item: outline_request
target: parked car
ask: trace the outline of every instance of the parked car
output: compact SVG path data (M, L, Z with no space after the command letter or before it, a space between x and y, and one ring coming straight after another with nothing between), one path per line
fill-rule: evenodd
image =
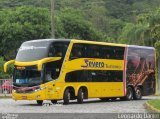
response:
M2 85L2 93L7 94L12 93L12 88L13 88L12 84L12 80L5 80L3 84Z

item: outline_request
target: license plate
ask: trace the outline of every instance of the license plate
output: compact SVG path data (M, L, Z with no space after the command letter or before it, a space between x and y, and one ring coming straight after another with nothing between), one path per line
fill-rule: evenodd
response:
M20 98L24 99L27 99L27 96L23 96Z

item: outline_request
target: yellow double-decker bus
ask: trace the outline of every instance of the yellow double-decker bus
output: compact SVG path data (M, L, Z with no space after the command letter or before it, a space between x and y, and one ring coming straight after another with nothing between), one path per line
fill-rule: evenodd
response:
M44 39L40 40L35 40L24 42L19 49L15 60L7 61L4 66L4 70L6 73L8 64L14 64L13 85L12 98L15 100L36 100L39 105L42 105L44 100L51 100L52 103L55 103L59 100L63 100L64 104L68 104L72 100L78 99L77 100L78 103L83 103L83 99L94 98L99 98L104 101L109 100L114 100L117 98L128 100L137 99L141 99L143 95L149 95L155 93L156 80L155 71L155 49L151 47L137 46L130 45L109 43L101 42L78 40L72 39L73 40L49 39Z

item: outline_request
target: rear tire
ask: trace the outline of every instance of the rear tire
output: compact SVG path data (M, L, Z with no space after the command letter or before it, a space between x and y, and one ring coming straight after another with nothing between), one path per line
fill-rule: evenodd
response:
M65 105L69 104L69 100L71 99L71 95L69 91L69 89L66 89L64 93L64 94L63 98L64 102Z
M131 87L128 87L127 89L126 98L125 96L126 100L132 100L133 98L133 91Z
M77 102L80 104L82 104L84 99L84 93L81 87L78 92Z
M138 100L140 100L142 97L142 89L139 87L138 86L133 96L133 99Z
M43 100L37 100L37 104L40 105L42 105L43 104Z

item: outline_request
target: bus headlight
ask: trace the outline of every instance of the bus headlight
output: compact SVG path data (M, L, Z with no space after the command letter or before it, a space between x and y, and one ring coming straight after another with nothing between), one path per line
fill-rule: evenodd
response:
M12 92L15 93L17 91L13 89Z
M40 87L38 88L37 88L33 91L35 92L46 89L46 87Z

